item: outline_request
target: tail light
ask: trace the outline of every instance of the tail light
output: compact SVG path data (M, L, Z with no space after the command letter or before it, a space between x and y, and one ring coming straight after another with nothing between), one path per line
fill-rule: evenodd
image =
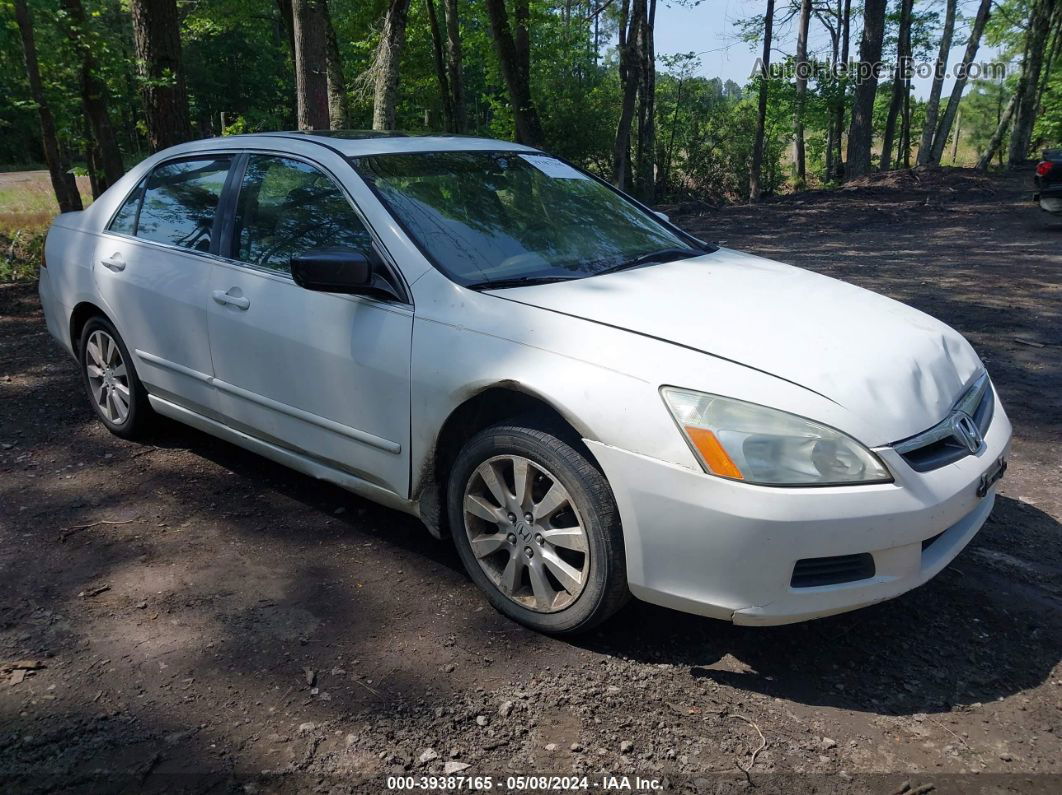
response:
M1055 164L1050 161L1041 161L1036 168L1036 175L1042 177L1046 175L1051 171Z

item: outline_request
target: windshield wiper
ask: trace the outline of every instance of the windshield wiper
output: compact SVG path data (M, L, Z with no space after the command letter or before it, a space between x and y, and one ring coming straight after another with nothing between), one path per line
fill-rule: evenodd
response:
M530 286L573 280L580 277L562 276L522 276L503 279L481 281L465 285L467 289L475 290L494 289L501 289L513 287Z
M703 253L691 248L671 247L654 251L596 272L594 275L601 275L630 269L651 263L699 256Z

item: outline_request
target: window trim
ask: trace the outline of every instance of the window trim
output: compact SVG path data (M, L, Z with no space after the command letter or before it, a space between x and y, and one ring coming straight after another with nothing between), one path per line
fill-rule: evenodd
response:
M139 197L133 221L133 234L117 231L111 228L117 217L135 192L139 191L142 185L146 187L146 182L151 173L150 171L138 180L133 187L122 199L112 213L104 227L103 231L112 234L135 238L135 231L138 225L140 212L143 202L143 193Z
M248 152L244 151L238 155L237 160L223 189L222 199L219 203L219 210L223 215L223 220L218 239L217 251L213 253L220 259L239 262L233 255L234 250L233 237L235 219L247 164L249 156Z
M132 189L126 193L109 218L101 232L147 244L160 246L201 256L212 256L215 245L218 222L222 212L225 193L234 167L241 154L240 150L222 150L182 154L160 161L153 166L137 181ZM138 234L141 213L147 190L147 184L158 169L179 162L214 159L228 156L231 160L222 188L212 224L210 251L201 251L143 237ZM129 199L142 185L144 189L139 200L132 234L116 231L111 228L116 217Z
M99 233L143 245L152 246L247 269L262 274L274 276L294 285L291 274L257 267L220 253L199 251L139 237L110 229L114 218L133 192L152 175L155 169L173 162L231 155L233 163L229 170L230 179L241 161L253 154L286 158L303 162L322 171L338 186L350 206L372 237L375 250L393 278L394 285L402 297L398 300L385 300L367 295L351 295L344 298L370 301L385 306L414 307L412 291L406 277L375 227L368 219L343 182L332 169L310 157L277 148L257 147L212 149L175 155L157 163L148 170L124 196ZM234 208L242 182L242 166L239 183L233 184L227 178L218 206L215 222L222 214L226 214L226 224L234 224L234 213L231 222L227 217ZM313 141L336 155L378 201L375 191L368 185L343 153L319 141ZM381 209L390 218L394 218L381 202ZM226 200L231 190L231 206ZM280 140L289 140L281 136L275 136ZM138 206L137 227L139 222L139 210Z
M404 275L375 229L343 183L331 169L311 158L303 155L280 150L248 148L240 151L239 180L225 183L225 192L231 192L230 200L219 202L219 213L223 207L226 216L219 240L219 247L223 240L226 245L226 253L219 251L212 256L224 262L259 273L276 276L294 285L294 281L290 273L247 263L233 256L235 245L235 217L244 181L246 166L252 156L274 157L303 163L321 172L337 187L358 220L369 234L374 250L392 277L392 284L401 297L392 301L368 295L349 296L378 302L383 304L413 306L412 294ZM358 179L362 178L344 156L344 163ZM230 169L230 174L235 175L236 169ZM389 217L386 207L381 205Z

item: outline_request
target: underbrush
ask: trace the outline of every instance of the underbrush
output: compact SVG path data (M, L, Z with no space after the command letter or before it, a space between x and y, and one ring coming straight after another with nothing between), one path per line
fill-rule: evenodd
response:
M11 229L0 226L0 283L30 281L36 278L41 259L49 218L42 224L35 227L22 227ZM0 225L6 219L0 218Z
M39 171L29 172L0 171L0 283L30 281L36 279L42 256L44 241L49 225L59 212L47 173ZM86 178L79 178L78 183L85 206L92 202Z

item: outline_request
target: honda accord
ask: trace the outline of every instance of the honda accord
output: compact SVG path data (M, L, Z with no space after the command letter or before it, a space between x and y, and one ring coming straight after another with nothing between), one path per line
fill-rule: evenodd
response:
M1009 445L1011 426L981 360L961 334L916 309L840 281L699 240L591 174L536 149L489 139L364 134L271 133L196 141L161 152L140 163L84 211L59 215L47 238L39 289L49 331L76 359L91 406L103 425L121 437L136 438L161 414L421 519L435 537L451 536L468 574L500 612L537 630L561 634L586 630L615 612L630 597L739 624L780 624L834 614L897 596L931 579L963 549L989 516Z

